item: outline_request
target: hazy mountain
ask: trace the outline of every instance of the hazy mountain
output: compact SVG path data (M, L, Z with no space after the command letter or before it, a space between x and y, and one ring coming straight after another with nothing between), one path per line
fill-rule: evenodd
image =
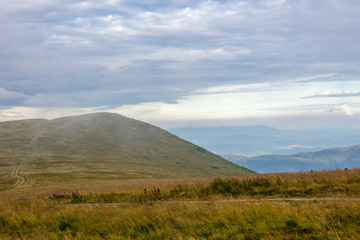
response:
M250 168L260 173L277 172L284 172L305 171L314 170L346 168L359 167L360 165L360 145L356 146L324 150L316 152L311 152L288 155L267 155L247 158L247 157L228 156L228 158L237 163Z
M356 145L360 143L360 130L348 129L350 130L336 129L322 129L302 131L289 131L277 129L266 126L221 126L217 127L193 127L173 128L168 130L178 136L212 151L223 156L232 155L249 157L254 156L270 154L294 154L303 152L316 151L331 148L335 148Z
M1 171L0 182L3 186L16 182L16 177L26 179L26 184L33 185L52 183L59 183L63 181L102 180L128 178L165 178L230 176L250 173L250 171L224 159L200 147L177 137L164 130L146 123L124 117L120 115L108 113L99 113L61 118L53 120L36 119L6 122L0 122L0 165Z

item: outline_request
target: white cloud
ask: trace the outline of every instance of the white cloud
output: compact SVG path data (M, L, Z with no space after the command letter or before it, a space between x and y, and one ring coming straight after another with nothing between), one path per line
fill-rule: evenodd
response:
M268 91L272 91L277 90L285 87L287 88L302 85L304 86L313 84L310 82L321 82L325 80L332 79L333 76L337 75L332 73L330 74L321 74L301 77L285 79L280 79L267 82L253 83L249 83L231 84L214 86L202 89L197 89L192 92L195 93L214 93L235 92L247 92ZM321 85L326 85L326 83L325 83Z
M45 41L45 44L50 44L62 45L66 47L75 47L81 45L87 45L91 44L91 41L85 38L77 37L66 35L61 35L53 34L52 36Z
M335 113L344 113L345 115L352 116L355 114L351 106L347 104L341 104L343 105L338 105L334 106L328 110L330 111L328 112Z
M330 97L349 97L360 96L360 91L351 91L347 90L349 91L334 91L322 92L314 93L316 94L309 96L304 97L306 98L313 98Z
M293 83L300 82L317 81L325 80L335 76L338 75L335 73L331 73L327 74L320 74L309 76L300 77L294 78L288 81L291 82L295 82Z
M293 144L295 145L291 145L280 147L278 148L281 149L291 150L294 149L310 149L314 148L313 146L309 146L300 144Z
M117 108L118 112L148 121L158 121L162 119L170 121L210 119L229 119L252 118L268 118L274 116L320 115L324 114L324 112L341 113L351 116L360 109L359 104L354 104L353 108L348 104L344 104L336 98L303 98L309 91L324 90L328 90L332 92L344 82L338 81L326 82L322 81L316 82L295 82L291 80L283 82L235 85L227 85L193 91L190 95L178 99L176 103L168 104L161 102L151 102L134 105L127 105ZM347 86L356 85L358 81L351 81L343 85ZM360 97L351 99L356 103L359 103Z
M23 107L15 106L17 107L12 107L5 109L0 109L0 121L6 121L24 119L40 118L49 119L53 119L65 116L69 116L76 115L91 113L104 111L104 108L39 108L27 107Z

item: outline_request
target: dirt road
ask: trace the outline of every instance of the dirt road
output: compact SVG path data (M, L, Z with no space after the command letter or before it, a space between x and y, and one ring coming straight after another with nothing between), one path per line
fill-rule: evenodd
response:
M31 161L35 157L39 155L39 151L40 151L38 144L38 140L41 134L42 133L36 133L32 138L30 141L30 145L33 151L31 155L26 160L22 162L12 171L11 176L17 179L17 180L13 186L13 187L18 188L25 184L26 180L26 178L22 176L21 175L21 171L26 164L27 162Z
M17 180L15 184L14 183L13 187L19 187L23 185L25 183L26 179L22 176L21 177L20 172L24 165L23 163L22 163L18 165L14 170L11 175L13 175L11 176L17 179Z
M170 200L172 201L159 201L155 203L164 204L174 204L178 203L187 204L200 204L233 203L244 203L248 202L249 203L253 202L254 203L275 202L279 202L302 201L360 201L360 198L275 198L271 199L227 199L223 200L205 201L186 201L182 200L178 201ZM137 203L126 202L122 202L120 203L113 203L95 204L89 203L69 204L66 206L70 207L108 207L126 205L132 204L136 204Z

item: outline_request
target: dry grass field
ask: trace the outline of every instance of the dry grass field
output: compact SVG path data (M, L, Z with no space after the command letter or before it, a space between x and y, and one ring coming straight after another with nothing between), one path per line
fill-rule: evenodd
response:
M360 239L360 169L344 170L259 175L231 178L172 180L128 180L72 184L53 187L34 187L0 192L0 239Z

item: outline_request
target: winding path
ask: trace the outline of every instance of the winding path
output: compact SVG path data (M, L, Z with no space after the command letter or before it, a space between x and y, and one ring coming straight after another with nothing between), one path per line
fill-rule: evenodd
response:
M23 163L19 164L16 168L17 169L14 169L11 175L13 175L11 176L17 179L17 180L13 186L14 187L19 187L23 185L25 183L26 179L22 176L21 177L20 172L22 168L25 165Z
M12 171L11 176L17 179L17 180L13 185L14 188L18 188L25 184L26 180L26 178L22 176L21 175L21 171L25 164L30 161L36 156L39 154L39 147L37 142L41 134L42 133L37 133L31 138L30 143L30 145L33 151L33 152L30 157L28 157L27 161L24 161L22 162Z

